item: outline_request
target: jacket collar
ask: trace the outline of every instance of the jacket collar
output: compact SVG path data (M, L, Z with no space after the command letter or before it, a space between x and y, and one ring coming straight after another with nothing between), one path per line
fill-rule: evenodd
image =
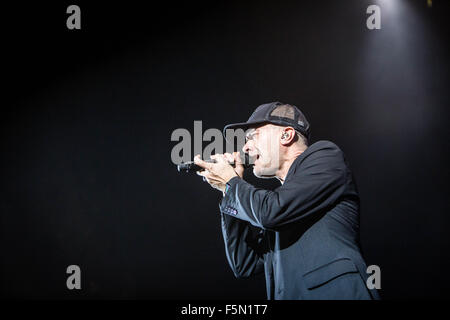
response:
M321 140L322 141L318 141L307 147L307 149L296 158L291 165L285 178L284 183L284 184L288 181L291 176L294 176L298 166L300 166L300 165L307 156L316 151L319 150L324 147L324 145L329 143L331 142L327 141Z

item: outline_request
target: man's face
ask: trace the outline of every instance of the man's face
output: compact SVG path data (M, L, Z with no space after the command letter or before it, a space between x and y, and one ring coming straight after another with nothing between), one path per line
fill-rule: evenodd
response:
M281 132L279 127L269 124L249 129L246 134L246 142L243 148L244 152L249 154L250 157L253 158L254 165L253 170L254 175L260 178L273 178L279 168L279 140Z

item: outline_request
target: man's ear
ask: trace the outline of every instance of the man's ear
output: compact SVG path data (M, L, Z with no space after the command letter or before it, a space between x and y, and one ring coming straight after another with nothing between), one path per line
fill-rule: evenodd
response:
M283 129L281 133L281 144L284 145L288 145L294 141L296 132L295 131L293 128L288 127L288 128Z

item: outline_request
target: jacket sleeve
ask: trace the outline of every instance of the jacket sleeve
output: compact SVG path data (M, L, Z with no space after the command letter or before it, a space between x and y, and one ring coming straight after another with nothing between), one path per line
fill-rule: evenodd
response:
M234 274L238 278L245 278L263 271L264 264L263 255L266 250L266 241L264 237L264 231L258 228L254 228L247 222L237 219L225 214L221 214L221 221L223 237L225 244L225 249L228 262Z
M298 222L305 217L321 212L329 206L335 203L344 192L347 174L347 168L342 151L334 143L320 149L309 154L295 167L290 168L284 184L274 191L265 190L257 188L237 177L232 178L228 183L229 187L221 203L222 212L251 223L253 225L263 229L276 230L288 224Z

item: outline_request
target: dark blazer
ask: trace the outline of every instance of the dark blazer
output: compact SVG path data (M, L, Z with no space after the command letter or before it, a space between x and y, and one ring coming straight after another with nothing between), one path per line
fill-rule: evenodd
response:
M320 141L313 144L295 159L288 172L284 184L272 191L257 188L236 176L229 181L226 193L220 204L222 228L227 258L236 277L247 277L265 270L267 293L268 299L380 299L376 289L368 290L366 284L366 266L359 247L359 197L355 183L342 151L334 143L327 141Z

